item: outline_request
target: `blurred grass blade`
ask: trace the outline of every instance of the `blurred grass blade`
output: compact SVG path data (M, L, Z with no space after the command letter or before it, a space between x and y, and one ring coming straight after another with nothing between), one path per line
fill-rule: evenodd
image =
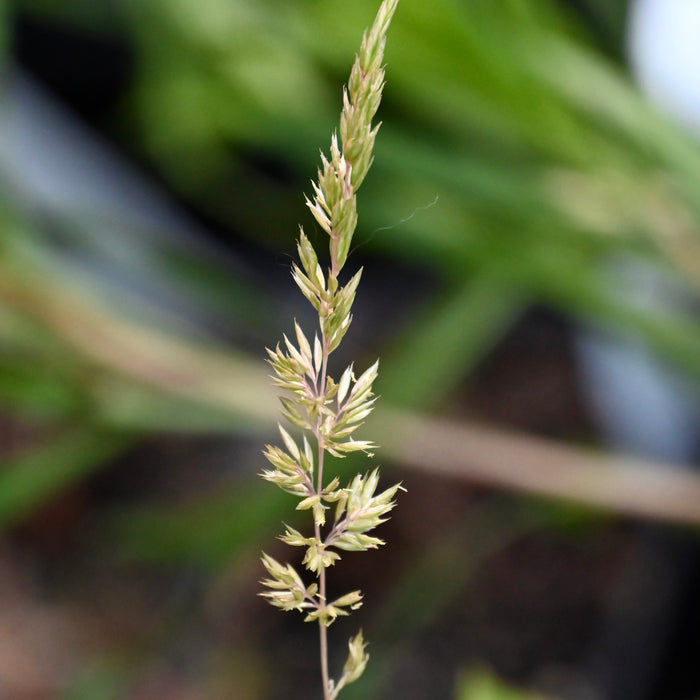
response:
M87 427L75 427L62 432L44 445L29 449L23 454L7 459L0 467L0 527L6 527L16 522L68 486L101 466L121 453L132 444L134 438Z
M386 358L378 383L379 391L393 404L408 407L428 407L433 405L470 372L504 331L522 305L522 300L508 289L491 279L479 278L466 284L451 295L430 304L414 322L406 335L398 340L395 351L385 353Z
M204 496L189 504L158 507L150 506L126 509L115 516L112 525L116 545L125 559L158 562L186 562L215 567L228 563L241 549L248 549L269 538L279 526L279 514L289 507L289 495L277 490L271 490L263 484L246 480L237 487L222 489L214 495Z
M385 455L409 468L489 486L569 501L604 511L697 527L700 522L700 476L688 466L629 457L613 457L554 441L472 423L436 419L382 408L372 418L372 429L383 436L382 447Z

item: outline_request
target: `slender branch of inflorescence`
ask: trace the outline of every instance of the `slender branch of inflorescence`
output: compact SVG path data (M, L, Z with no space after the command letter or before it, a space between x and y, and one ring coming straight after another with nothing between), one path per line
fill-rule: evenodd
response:
M329 239L329 265L325 274L313 246L301 228L297 245L300 264L293 264L293 280L318 313L318 328L312 342L295 322L295 342L284 335L282 344L266 352L274 373L273 382L286 393L280 397L283 416L300 431L300 440L279 425L282 446L267 445L264 454L272 466L260 475L300 499L296 510L310 510L313 520L313 534L308 536L288 525L281 538L286 544L304 549L303 565L317 577L308 587L294 567L264 554L262 560L269 576L261 582L267 588L261 595L280 609L305 611L307 620L319 623L321 667L324 700L334 700L344 686L360 677L369 658L361 631L350 640L348 657L338 682L329 678L327 629L338 616L344 616L362 604L361 591L352 591L330 602L326 598L326 572L341 556L340 551L365 551L385 543L369 532L387 519L400 483L378 493L379 470L357 475L343 488L338 478L324 479L325 455L340 457L359 450L371 457L374 443L352 437L374 407L373 383L377 376L378 361L357 377L351 363L335 381L329 373L329 356L339 346L352 321L351 310L361 275L361 269L343 286L337 279L347 259L357 221L356 194L372 162L374 141L380 125L371 125L381 99L384 82L383 58L386 32L399 0L384 0L370 29L365 33L344 94L338 135L332 135L329 157L322 154L313 199L307 198L306 204Z

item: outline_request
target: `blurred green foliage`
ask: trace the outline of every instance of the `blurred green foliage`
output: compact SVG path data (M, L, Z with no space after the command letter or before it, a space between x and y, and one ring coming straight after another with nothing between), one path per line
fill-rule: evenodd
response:
M555 2L422 2L406 0L395 22L387 56L390 79L375 167L363 194L360 239L373 253L427 269L442 282L437 298L425 300L425 311L407 324L396 359L386 355L383 393L391 400L418 404L427 390L436 399L474 366L519 308L536 300L578 316L631 326L696 374L700 369L697 327L693 320L640 313L619 300L600 263L611 256L630 252L674 269L697 286L699 247L684 225L697 217L700 160L691 140L655 112L616 64L603 57L571 15ZM132 103L144 144L174 184L222 220L273 251L289 246L298 205L246 160L246 153L259 152L296 174L300 182L315 166L314 155L334 122L340 85L365 18L371 14L373 2L342 3L212 3L203 8L154 0L130 5L130 18L137 35L141 79ZM413 402L390 374L393 366L400 375L420 378ZM438 352L455 356L439 367L428 359ZM221 182L231 184L222 197Z
M637 92L618 65L603 57L571 12L554 1L461 2L404 0L388 45L389 84L375 166L363 193L359 240L365 252L406 263L440 282L383 353L382 392L388 401L415 406L435 404L475 366L522 308L537 300L581 318L592 318L631 327L694 374L700 372L700 335L695 321L681 314L642 311L620 299L600 263L616 255L630 253L673 269L691 285L696 285L700 247L687 229L699 212L700 159L689 138L657 114ZM340 85L373 2L258 2L213 0L200 4L146 0L117 5L120 20L111 30L123 33L136 52L134 88L120 116L119 132L132 134L169 181L204 212L271 251L288 250L303 210L298 189L279 179L282 172L301 188L315 166L319 145L325 145L336 117ZM260 291L241 283L236 290L214 271L192 278L181 264L166 269L182 290L208 277L222 280L205 297L214 306L228 295L242 299L239 308L249 307ZM18 4L29 12L47 11L72 22L82 6L78 1L64 7L29 1ZM102 28L117 10L86 8L82 19ZM620 14L608 9L600 27L617 30ZM265 314L241 312L249 325L263 320ZM605 12L590 2L587 14L595 16Z
M518 690L504 683L486 671L470 671L462 680L455 700L545 700L543 696Z

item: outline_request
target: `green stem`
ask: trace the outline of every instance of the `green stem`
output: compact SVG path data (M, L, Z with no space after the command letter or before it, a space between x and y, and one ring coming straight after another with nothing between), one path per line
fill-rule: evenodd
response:
M323 687L323 700L332 700L329 671L328 654L328 643L327 626L322 616L319 620L319 638L321 671ZM317 478L316 493L320 496L323 490L323 472L325 452L325 446L321 431L321 424L324 414L320 414L316 422L317 458ZM326 336L322 333L322 364L318 388L320 396L325 396L327 386L328 344ZM325 567L321 566L318 574L319 584L319 603L323 608L326 604L326 572ZM317 542L322 543L320 524L315 520L314 525L315 537Z
M328 651L327 628L326 624L321 620L319 620L319 633L320 653L321 669L323 688L323 694L324 700L331 700L332 698L330 687L330 682L328 664ZM322 569L319 576L320 580L320 587L325 588L325 569Z
M320 655L321 671L323 687L324 700L331 700L328 655L328 650L327 627L322 616L319 620L319 633ZM323 488L323 483L322 479L323 471L323 464L325 452L322 439L319 432L317 436L318 444L318 472L317 493L320 494ZM318 597L320 606L325 608L326 602L326 572L325 567L321 566L318 574L319 584L319 592ZM316 542L322 542L321 535L321 529L319 523L315 521L314 525Z

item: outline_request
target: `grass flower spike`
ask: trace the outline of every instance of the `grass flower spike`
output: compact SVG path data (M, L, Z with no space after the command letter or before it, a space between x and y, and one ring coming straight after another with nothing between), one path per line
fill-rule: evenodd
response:
M281 539L287 544L304 550L302 563L314 577L308 586L293 565L282 564L264 553L262 561L269 577L261 581L266 590L261 595L277 608L304 611L306 620L319 624L321 674L324 700L334 700L344 686L360 677L369 658L361 631L349 641L347 659L338 682L329 676L327 629L337 617L345 615L362 604L361 591L351 591L330 602L326 596L326 572L347 551L366 551L385 543L370 532L388 518L399 484L378 493L379 470L357 475L344 488L337 477L324 481L324 459L327 453L339 458L361 450L371 457L372 441L354 439L354 432L371 412L376 401L371 389L378 372L378 361L357 376L351 364L334 380L329 373L329 356L340 344L351 323L353 302L361 277L361 269L342 287L338 277L346 262L357 221L356 194L372 163L374 142L379 126L372 126L384 85L383 57L386 33L398 0L384 0L371 28L364 35L343 96L339 135L333 135L328 156L322 155L313 197L305 202L329 240L329 264L325 272L308 237L301 228L297 246L300 264L293 264L293 280L318 313L318 329L311 340L295 322L293 340L285 336L274 350L268 350L268 360L274 371L274 382L281 390L282 415L301 433L297 438L280 425L280 446L268 445L263 453L273 468L264 470L260 476L299 498L297 510L309 511L313 522L313 534L306 535L287 525Z

